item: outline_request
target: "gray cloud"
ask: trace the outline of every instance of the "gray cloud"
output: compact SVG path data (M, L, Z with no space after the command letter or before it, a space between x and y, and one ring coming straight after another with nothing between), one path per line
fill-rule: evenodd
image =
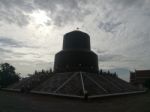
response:
M103 23L105 22L100 22L98 26L98 27L106 32L114 33L115 31L116 29L117 31L117 27L118 27L123 23L120 22L114 23L111 21L112 22L107 22Z
M115 62L123 61L121 62L125 61L129 61L130 59L130 61L132 60L127 57L121 54L118 54L114 52L115 53L110 53L110 51L103 51L97 48L96 48L93 50L97 53L99 60L98 58L99 62L110 62L117 61Z
M39 48L39 46L36 46L28 45L26 42L14 39L10 37L6 37L0 36L0 47L12 47L19 48L23 47L30 48Z
M68 23L74 23L75 21L79 21L79 22L83 21L86 16L92 14L91 9L88 7L91 2L88 0L12 0L0 0L0 17L1 15L0 21L5 21L9 23L19 24L17 25L22 26L29 24L30 18L28 14L31 13L36 10L42 10L46 11L47 15L53 20L53 24L54 24L58 26L63 26ZM122 11L122 15L123 15L125 7L133 6L139 8L140 5L141 7L148 3L148 1L144 0L108 0L107 3L107 4L111 4L107 6L105 2L103 3L101 2L104 0L98 0L93 3L93 4L98 5L97 7L99 7L99 2L100 3L102 3L102 6L101 7L105 7L104 11L105 13L106 19L110 18L114 12L114 11L119 12L117 11ZM116 23L112 22L108 22L100 21L98 27L103 29L108 32L111 32L113 29L115 27L122 23L121 21ZM51 23L49 21L45 24L50 25L51 25ZM121 10L116 8L120 8L121 6ZM95 12L98 9L96 8Z
M145 0L111 0L111 3L121 4L122 6L127 7L136 6L134 5L138 6L141 6L147 1Z
M36 10L42 10L46 11L47 15L53 20L53 24L57 26L62 26L68 23L76 21L80 21L84 19L84 17L90 13L88 9L84 8L84 5L86 5L86 0L48 0L31 0L33 1L27 0L0 0L0 17L1 15L0 21L4 21L10 23L16 24L20 26L23 26L28 24L30 20L30 18L28 14L31 13ZM51 25L48 21L47 25Z
M93 48L93 49L98 55L108 52L97 48Z
M13 51L7 49L1 48L0 47L0 51L3 55L3 53L9 53Z
M19 58L27 54L25 53L16 52L9 48L1 48L0 46L0 50L1 56L0 57L0 61L7 59L12 59L12 57L18 57Z
M0 0L0 21L4 21L9 23L10 24L16 24L20 26L23 26L28 24L29 20L29 16L24 13L24 12L28 12L32 11L33 8L32 7L29 3L29 0Z
M86 0L54 0L56 1L52 0L34 0L34 4L35 4L37 8L41 9L46 11L49 17L52 18L53 21L55 25L59 26L63 26L68 23L72 23L76 21L82 21L85 17L86 15L90 14L90 11L88 9L84 8L84 5L86 5Z
M5 46L18 47L24 46L23 43L22 43L11 38L4 37L0 37L0 44L1 46Z
M124 61L128 61L128 58L122 55L118 54L112 54L106 53L104 54L100 54L98 55L100 63L101 62L108 62L117 61L115 62Z
M7 58L10 58L10 56L13 52L13 51L8 49L2 48L0 46L0 61L4 62L3 61Z

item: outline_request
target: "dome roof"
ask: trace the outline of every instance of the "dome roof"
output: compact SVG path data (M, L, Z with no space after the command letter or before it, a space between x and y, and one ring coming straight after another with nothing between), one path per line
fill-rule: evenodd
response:
M64 37L83 37L90 38L90 36L86 33L78 30L74 30L74 31L69 32L64 35Z

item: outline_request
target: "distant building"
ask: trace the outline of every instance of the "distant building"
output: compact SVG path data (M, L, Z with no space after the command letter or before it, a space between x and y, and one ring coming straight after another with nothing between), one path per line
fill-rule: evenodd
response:
M134 85L142 87L143 86L144 86L145 81L149 79L150 79L150 70L135 70L135 72L130 72L130 83Z

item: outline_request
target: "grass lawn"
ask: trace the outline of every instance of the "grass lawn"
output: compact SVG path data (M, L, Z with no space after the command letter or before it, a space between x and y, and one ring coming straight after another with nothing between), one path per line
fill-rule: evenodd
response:
M71 99L56 97L51 96L47 96L28 94L24 94L12 92L8 92L0 91L0 112L150 112L150 92L148 92L144 94L127 96L117 97L114 98L100 99L91 100L87 102L82 100Z

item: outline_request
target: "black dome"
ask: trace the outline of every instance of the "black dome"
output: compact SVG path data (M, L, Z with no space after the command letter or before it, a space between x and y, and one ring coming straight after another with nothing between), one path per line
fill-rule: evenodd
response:
M63 46L63 50L71 50L69 49L74 50L90 50L90 39L89 35L83 32L79 31L75 31L77 30L70 32L64 35Z

